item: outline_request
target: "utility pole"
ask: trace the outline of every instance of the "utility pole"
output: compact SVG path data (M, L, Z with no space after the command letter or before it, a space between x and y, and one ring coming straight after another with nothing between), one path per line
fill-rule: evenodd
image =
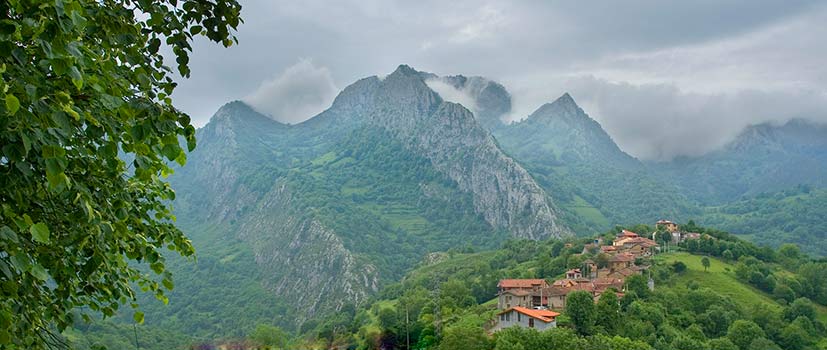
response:
M137 331L137 324L133 324L133 328L134 332L135 340L136 349L140 349L139 347Z
M409 327L409 311L407 303L405 304L406 316L406 346L407 344L406 350L410 350L410 346Z
M436 274L434 277L435 286L434 291L435 298L434 296L434 324L435 328L434 331L434 335L437 340L441 340L441 316L440 293L441 293L440 288L439 278Z

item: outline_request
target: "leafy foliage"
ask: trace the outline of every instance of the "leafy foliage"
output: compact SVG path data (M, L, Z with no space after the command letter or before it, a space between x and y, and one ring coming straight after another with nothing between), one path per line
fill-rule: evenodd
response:
M808 186L797 186L787 190L771 193L763 193L707 209L701 220L705 225L718 227L744 235L754 242L778 247L785 243L796 243L808 254L827 255L825 241L827 229L822 218L827 207L827 189L813 189Z
M560 348L583 349L752 349L758 346L806 349L823 340L824 322L825 308L801 298L788 305L775 302L771 296L738 280L735 266L709 255L710 265L705 273L702 261L704 256L678 252L657 255L652 261L651 274L656 286L654 291L649 290L644 277L638 276L628 278L623 297L619 300L613 293L604 293L596 305L589 293L570 293L567 299L567 308L558 320L558 328L540 332L532 329L512 328L499 331L493 336L494 349L553 349ZM532 242L508 241L498 251L477 253L455 254L437 262L420 266L408 274L401 283L385 288L373 306L357 311L349 327L352 331L349 336L340 336L344 345L348 338L361 349L389 348L406 349L405 335L411 338L411 348L443 348L449 331L478 334L488 327L496 312L491 292L499 278L545 278L549 280L562 277L566 268L579 266L583 258L578 256L587 240L574 240L568 249L559 241ZM728 247L741 254L741 260L754 259L779 275L785 275L790 280L800 280L800 266L816 263L804 254L786 248L778 251L752 245L722 231L693 227L698 231L707 232L710 242L697 245L717 249ZM487 293L476 294L477 285L488 285ZM672 272L677 261L684 266L682 272ZM781 256L791 259L782 265L775 263ZM380 342L368 341L372 337L384 340ZM472 296L478 301L462 302ZM759 259L746 253L760 254Z
M172 289L171 277L158 250L165 246L186 256L194 253L190 242L172 223L173 218L168 203L175 195L163 178L172 172L168 162L185 163L186 155L179 142L184 139L190 152L195 146L195 131L188 116L174 108L170 97L176 85L158 50L163 41L172 48L180 75L189 76L188 57L193 36L200 35L229 47L235 39L230 33L238 26L240 6L236 1L79 1L38 2L13 0L0 3L0 66L3 102L0 108L0 238L0 281L3 287L0 293L0 346L12 348L40 348L59 340L48 331L53 325L60 331L74 323L73 309L81 308L112 316L119 304L134 300L133 283L165 300L164 288ZM139 270L129 262L147 263L157 278ZM129 167L123 159L131 159Z

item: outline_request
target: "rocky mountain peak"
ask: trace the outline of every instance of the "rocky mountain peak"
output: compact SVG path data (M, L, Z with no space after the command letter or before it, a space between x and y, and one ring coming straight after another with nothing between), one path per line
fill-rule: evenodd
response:
M588 116L577 104L569 93L565 93L554 101L543 105L522 121L507 126L496 136L518 154L529 153L546 152L553 150L555 160L563 156L570 162L589 162L600 161L624 168L632 168L638 165L638 161L621 150L597 121Z
M577 120L584 121L592 120L576 103L569 93L565 93L554 101L550 103L545 104L539 108L526 119L529 120L538 120L554 118L563 119L571 121Z

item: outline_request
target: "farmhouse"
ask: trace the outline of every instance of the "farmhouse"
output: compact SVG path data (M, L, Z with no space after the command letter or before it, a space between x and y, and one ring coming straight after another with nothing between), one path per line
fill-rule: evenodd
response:
M498 284L498 309L507 309L516 306L528 307L529 308L542 305L546 303L546 298L541 295L541 290L550 286L544 279L502 279Z
M497 320L496 324L492 330L494 332L507 328L517 326L527 328L534 328L540 331L556 327L556 317L561 314L548 310L536 310L518 306L506 309L497 315Z

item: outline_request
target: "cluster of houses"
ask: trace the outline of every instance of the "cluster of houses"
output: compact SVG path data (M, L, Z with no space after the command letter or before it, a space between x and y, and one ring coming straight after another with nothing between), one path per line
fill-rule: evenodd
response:
M591 243L585 245L581 255L600 256L600 264L589 258L583 261L582 267L566 271L565 278L556 280L549 284L545 279L503 279L497 284L498 306L499 312L492 331L496 331L513 326L533 328L540 330L556 327L556 319L565 308L567 294L576 291L584 291L590 293L596 302L605 291L612 289L622 297L625 279L632 275L640 274L649 267L643 261L658 249L658 244L652 239L643 237L632 231L623 230L609 245L601 238L596 239ZM673 243L688 239L699 238L700 234L680 232L678 225L670 221L660 220L655 224L659 231L671 234ZM649 289L654 289L654 281L649 278ZM651 238L655 238L657 233L653 233Z

